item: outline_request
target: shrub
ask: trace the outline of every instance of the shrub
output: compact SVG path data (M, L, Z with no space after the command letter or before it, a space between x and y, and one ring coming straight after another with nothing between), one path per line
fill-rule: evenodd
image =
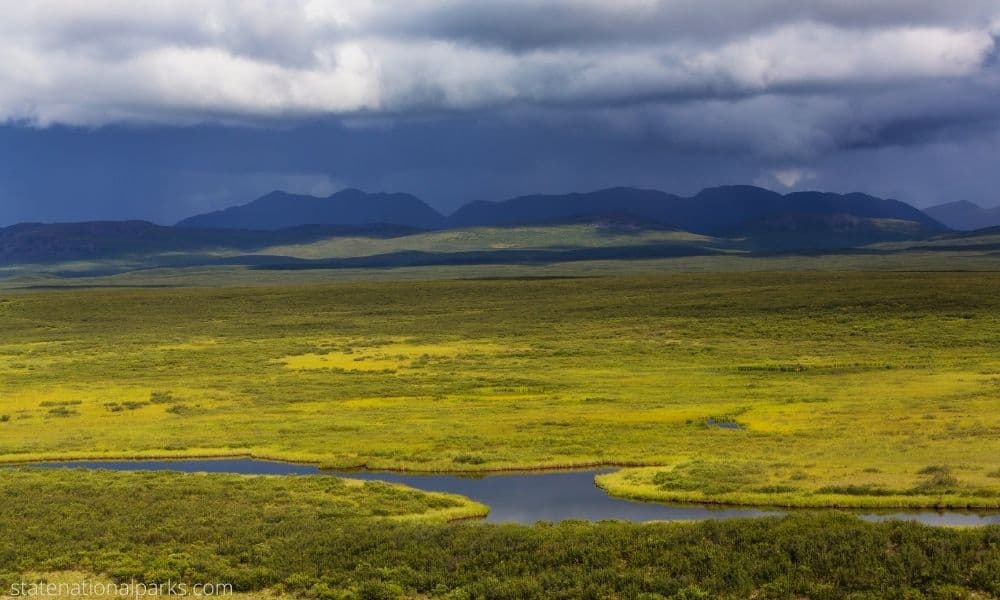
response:
M902 492L871 484L859 485L852 484L846 485L825 486L818 489L816 493L823 494L830 494L856 496L883 496L900 495Z
M77 416L81 413L73 409L69 408L65 406L59 406L55 408L52 408L48 411L51 415L59 417L66 417Z
M167 391L153 391L150 395L150 402L157 404L162 404L171 403L175 401L173 397L171 392Z
M397 585L376 580L364 581L359 587L358 592L358 598L361 600L393 600L403 596L403 589Z
M677 594L673 596L673 599L678 600L709 600L712 595L696 585L692 585L681 589Z
M914 487L913 491L917 493L941 493L953 490L959 486L960 482L955 476L951 474L951 468L945 465L931 465L923 468L917 473L926 477L924 481Z

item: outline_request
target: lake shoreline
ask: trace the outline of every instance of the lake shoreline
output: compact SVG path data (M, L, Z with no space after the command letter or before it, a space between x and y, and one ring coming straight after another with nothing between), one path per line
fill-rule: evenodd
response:
M56 468L122 471L162 471L220 473L248 476L332 476L355 480L399 484L426 492L455 494L489 507L489 513L478 521L527 523L578 519L589 520L630 520L635 522L700 520L778 516L815 511L842 511L870 520L898 518L945 526L983 525L1000 522L1000 511L906 506L898 507L778 506L763 504L729 504L707 501L677 502L611 494L600 483L601 478L616 474L609 469L570 469L539 471L472 473L423 473L382 470L328 470L309 464L249 458L222 457L198 460L141 460L59 461L7 464L9 468Z

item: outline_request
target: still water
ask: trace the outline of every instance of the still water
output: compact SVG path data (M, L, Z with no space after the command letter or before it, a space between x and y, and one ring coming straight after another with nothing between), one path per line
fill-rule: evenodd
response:
M500 473L481 476L364 471L324 471L314 466L253 459L213 459L207 460L133 461L85 461L38 463L30 466L41 468L74 468L124 470L164 470L188 472L283 475L331 475L366 480L377 480L404 484L417 489L460 494L491 507L487 522L530 523L571 519L647 521L658 520L699 520L755 517L784 514L781 510L737 507L716 507L687 504L665 504L630 501L609 496L594 484L594 476L614 469ZM1000 512L991 511L980 512L914 510L884 512L856 511L861 518L874 521L901 519L942 526L1000 524Z

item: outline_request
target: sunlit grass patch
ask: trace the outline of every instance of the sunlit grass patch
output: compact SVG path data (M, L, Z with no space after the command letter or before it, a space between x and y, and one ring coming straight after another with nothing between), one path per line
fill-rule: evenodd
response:
M342 342L340 350L324 353L310 353L278 359L286 368L293 370L308 370L331 369L346 371L363 371L390 372L405 368L417 368L426 366L429 362L444 359L453 359L463 355L488 357L504 349L501 345L486 341L477 343L471 342L452 342L432 344L413 343L402 341L387 341L372 343L368 341L364 343Z
M728 462L693 458L665 467L634 468L597 476L597 485L614 495L649 501L785 506L794 507L889 508L923 507L956 508L1000 508L1000 491L994 487L981 485L982 480L972 483L956 476L950 467L937 465L926 466L915 473L887 473L873 468L831 472L814 465L805 466L785 463L768 464L758 461L735 460Z
M410 251L445 253L482 250L601 247L652 244L707 245L719 240L685 231L605 227L597 224L573 224L508 227L484 227L430 232L384 239L365 237L337 237L310 243L277 246L261 249L260 253L313 259L381 254Z
M211 348L219 345L220 341L216 339L207 337L196 337L186 341L167 344L160 346L159 350L170 351L182 351L199 350L207 348Z

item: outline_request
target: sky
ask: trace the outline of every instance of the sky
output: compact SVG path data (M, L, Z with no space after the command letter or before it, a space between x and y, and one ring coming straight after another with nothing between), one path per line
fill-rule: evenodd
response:
M196 213L242 203L275 189L324 195L345 187L413 193L446 213L469 201L630 185L687 194L720 184L748 183L779 190L861 191L925 206L959 200L1000 206L1000 3L995 0L537 0L87 0L36 0L5 5L0 33L0 223L141 218L167 224Z

